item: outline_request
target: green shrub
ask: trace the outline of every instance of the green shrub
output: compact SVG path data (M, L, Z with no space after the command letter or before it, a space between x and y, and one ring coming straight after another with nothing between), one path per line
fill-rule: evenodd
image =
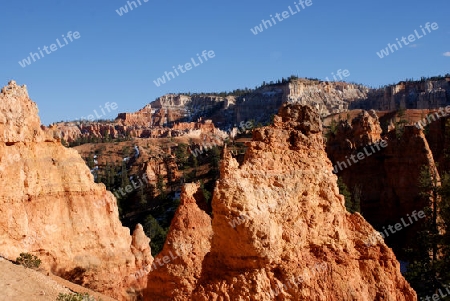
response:
M27 268L33 268L35 269L39 267L41 263L41 261L37 256L27 253L20 253L20 255L16 260L17 263L22 265Z
M57 297L56 301L96 301L95 297L90 296L88 293L74 293L76 294L68 293L70 294L63 293L59 293L58 297ZM97 301L101 301L100 297Z
M163 228L159 223L152 215L148 215L145 220L143 224L144 231L146 235L150 238L150 243L152 256L156 256L163 248L166 238L168 230Z

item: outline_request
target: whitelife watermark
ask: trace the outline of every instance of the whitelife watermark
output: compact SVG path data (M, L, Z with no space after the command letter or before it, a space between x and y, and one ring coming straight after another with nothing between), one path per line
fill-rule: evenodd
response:
M338 161L336 165L334 165L333 173L335 174L339 173L338 166L341 172L344 168L350 167L352 164L350 160L350 159L354 162L352 163L357 163L360 161L382 149L388 146L388 144L386 140L381 140L377 142L376 143L367 145L363 148L364 152L358 152L355 157L355 155L354 154L350 155L350 158L347 157L349 156L345 156L347 163L344 161L339 162ZM367 147L368 149L369 147L372 152L368 152ZM376 149L373 148L375 147Z
M396 43L392 44L388 43L387 47L383 49L376 53L380 59L381 59L390 55L389 54L399 50L399 48L397 47L403 48L403 46L401 42L403 42L404 46L408 46L411 43L415 42L417 37L417 40L427 35L427 32L424 30L427 29L428 33L429 33L433 32L430 30L436 30L439 28L437 23L435 22L432 23L428 22L425 25L425 29L420 25L421 30L423 34L423 36L419 34L420 33L416 30L415 29L413 34L409 34L407 38L403 36L400 40L396 37L397 45Z
M348 69L344 69L344 70L339 69L336 73L340 80L342 80L350 76L350 73ZM338 80L335 74L332 72L333 77L334 81L338 81ZM329 78L327 76L325 81L330 82Z
M203 150L207 151L209 147L211 149L215 146L222 144L224 139L215 135L214 134L212 138L213 138L211 143L204 142L198 147L192 150L191 149L191 154L196 158L199 154L203 154ZM249 121L244 124L243 120L242 122L241 120L240 127L241 131L237 129L237 134L239 134L243 133L248 130L250 130L254 127L253 122ZM231 135L231 131L230 134L228 135Z
M424 211L415 212L417 211L415 210L411 213L411 217L408 213L407 216L409 223L405 222L404 218L402 216L401 221L401 223L397 223L393 226L391 225L387 226L387 230L385 226L383 226L383 231L377 232L369 236L364 244L368 247L372 246L377 244L380 234L383 239L384 239L390 235L390 234L394 234L398 231L402 231L401 230L418 221L426 216ZM389 228L389 233L388 231Z
M438 293L436 293L431 296L421 297L420 300L423 301L437 301L448 296L449 293L450 295L450 289L447 285L443 285L448 294L443 293L442 290L443 289L438 289Z
M208 58L211 59L215 57L215 54L213 50L209 50L209 51L204 50L201 55L201 57L197 52L197 58L199 62L198 64L195 59L191 57L191 61L186 63L183 65L179 64L177 67L173 66L173 71L175 72L176 76L175 76L173 72L169 71L169 72L166 71L163 75L163 76L153 81L156 86L159 87L163 84L164 84L172 79L174 79L179 76L178 69L181 73L185 73L190 70L191 70L193 66L195 67L199 66L204 63L202 59L202 56L206 63L207 60L208 62ZM184 66L185 70L182 70Z
M137 8L143 5L141 2L141 0L137 0L135 1L127 1L127 4L122 7L121 7L118 9L116 11L119 16L123 16L123 15L128 13L129 12L128 7L131 11L135 8ZM142 0L145 3L149 2L149 0ZM138 2L139 6L137 5ZM135 2L137 1L137 3ZM134 4L134 8L133 7Z
M40 53L36 53L30 52L29 56L21 61L18 62L21 67L24 68L39 60L44 57L44 55L43 50L48 55L64 47L70 43L66 40L69 39L71 43L75 40L79 39L81 37L80 32L76 31L72 33L72 31L67 32L67 37L63 34L62 36L65 43L66 44L62 44L59 39L58 37L56 40L57 44L52 44L48 47L49 46L45 45L42 50L39 46L38 48L38 52Z
M287 292L288 288L292 289L292 285L297 286L302 283L304 279L309 278L303 275L296 278L296 277L292 276L291 280L281 286L280 285L276 286L275 290L271 289L270 292L270 297L273 298L277 297L283 290ZM328 266L326 262L322 262L321 264L316 263L313 267L311 267L309 271L310 271L313 276L317 273L315 272L321 272L321 273L327 270Z
M438 111L433 114L430 114L426 117L416 123L415 125L418 129L422 129L426 126L432 123L431 118L435 121L440 118L448 116L450 113L450 105L445 107L445 111L444 113L444 108L439 108ZM439 113L443 114L441 115L443 116L439 116ZM435 117L436 115L437 119Z
M96 115L91 114L86 117L84 116L80 116L82 117L78 119L81 121L83 121L87 120L91 122L95 121L97 117L97 119L103 118L113 110L113 111L118 109L118 106L116 102L112 102L111 104L108 102L106 102L102 108L102 105L99 106L100 109L102 114L100 116L99 113L98 114L97 109L94 109L93 112ZM107 112L106 114L105 110L106 108Z
M275 18L280 22L281 22L286 19L300 12L313 4L312 0L308 0L304 1L303 0L299 0L298 3L294 1L294 5L296 10L293 10L291 6L288 6L288 10L284 11L280 14L281 13L276 13L274 18L272 14L270 16L270 20L266 20L262 19L261 23L253 28L249 30L255 35L256 35L263 32L264 30L269 28L277 24ZM300 5L301 7L303 9L300 9Z
M131 184L128 185L124 187L121 187L117 189L112 191L112 192L116 197L118 200L120 197L118 193L119 191L121 195L121 196L125 196L129 193L130 193L139 188L145 186L139 176L136 177L139 183L139 184L134 181L135 179L130 180ZM148 175L145 172L142 177L142 178L147 186L149 183Z

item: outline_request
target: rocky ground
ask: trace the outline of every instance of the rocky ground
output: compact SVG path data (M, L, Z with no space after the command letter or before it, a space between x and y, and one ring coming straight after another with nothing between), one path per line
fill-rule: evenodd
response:
M28 269L20 265L16 265L0 256L0 300L9 301L21 301L25 300L42 301L55 301L59 293L63 293L67 294L73 292L86 293L98 299L99 298L104 301L112 301L116 300L67 281L59 277L53 275L42 270L38 271L32 269Z

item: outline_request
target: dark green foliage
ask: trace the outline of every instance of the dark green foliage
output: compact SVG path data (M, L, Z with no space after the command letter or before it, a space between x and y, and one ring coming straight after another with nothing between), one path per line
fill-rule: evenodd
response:
M205 197L206 203L209 203L211 198L211 194L205 187L203 180L201 180L200 183L200 188L202 191L204 199Z
M439 266L441 281L445 283L450 283L450 174L446 172L443 175L441 179L441 186L440 193L441 199L439 205L439 211L441 219L441 231L442 229L441 243L442 245L440 250L441 254Z
M423 209L426 215L424 219L421 223L421 227L417 234L413 245L407 248L406 250L410 263L405 277L421 298L429 295L433 295L439 288L442 288L442 282L440 272L441 261L438 256L442 238L438 230L439 225L437 220L439 195L442 191L439 186L439 182L435 174L425 165L421 170L419 181L420 195L429 205Z
M221 152L219 148L220 147L214 146L209 152L210 156L211 156L210 160L211 172L213 176L214 177L218 177L219 173L219 165L221 157Z
M167 198L165 185L164 183L164 179L162 175L158 175L158 179L156 184L156 188L159 193L159 199L165 199Z
M152 215L148 215L143 224L144 231L147 236L151 239L150 243L152 256L156 256L162 249L164 245L167 233L167 229L162 228L158 222Z
M129 185L130 185L130 181L128 176L126 163L124 162L122 162L121 169L121 187L124 188Z
M397 120L395 124L395 130L397 138L399 139L401 138L403 134L405 129L405 125L409 124L408 123L408 120L405 119L406 113L405 115L406 110L404 108L400 108L397 112Z
M114 165L108 162L107 161L104 171L104 175L103 179L104 179L103 183L105 184L107 190L112 190L114 186L115 180L116 170Z
M93 169L95 165L94 163L94 159L92 155L93 154L89 154L89 156L85 159L86 163L91 170Z
M337 132L338 125L337 120L336 122L333 118L330 124L330 134L331 132L334 136Z
M80 137L76 139L72 142L68 143L68 146L71 147L82 145L88 143L93 143L112 142L116 142L114 143L120 142L133 140L128 132L126 136L120 135L116 138L112 138L110 134L108 133L104 133L106 134L102 134L104 138L98 138L94 136L89 135Z
M353 189L352 198L351 211L349 211L353 213L356 212L360 212L361 214L361 206L360 208L362 191L361 185L355 185Z
M177 160L177 162L181 170L185 169L186 166L185 166L188 161L189 155L187 151L187 145L182 143L178 145L175 151L175 155Z
M66 147L69 147L69 145L65 139L63 138L61 138L61 144Z
M193 168L193 170L191 174L189 176L193 178L195 178L197 173L198 165L198 161L197 157L191 154L189 157L188 162L189 166Z
M28 253L20 253L20 256L16 258L16 263L22 265L27 268L37 269L40 265L41 264L41 260L36 256Z
M338 177L338 181L337 182L340 194L341 194L344 196L345 200L345 206L347 210L348 211L352 213L356 212L352 209L354 208L352 201L352 196L346 185L343 181L341 177Z
M138 195L138 199L140 208L143 210L147 207L147 203L148 203L147 199L147 195L145 194L144 187L141 185L139 185L137 193Z

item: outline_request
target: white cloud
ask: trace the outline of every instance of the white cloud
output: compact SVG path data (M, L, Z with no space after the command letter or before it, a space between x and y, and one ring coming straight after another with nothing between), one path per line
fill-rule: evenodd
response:
M416 44L412 44L407 47L414 48L416 48L420 45Z
M443 53L444 56L450 57L450 51L448 52Z

